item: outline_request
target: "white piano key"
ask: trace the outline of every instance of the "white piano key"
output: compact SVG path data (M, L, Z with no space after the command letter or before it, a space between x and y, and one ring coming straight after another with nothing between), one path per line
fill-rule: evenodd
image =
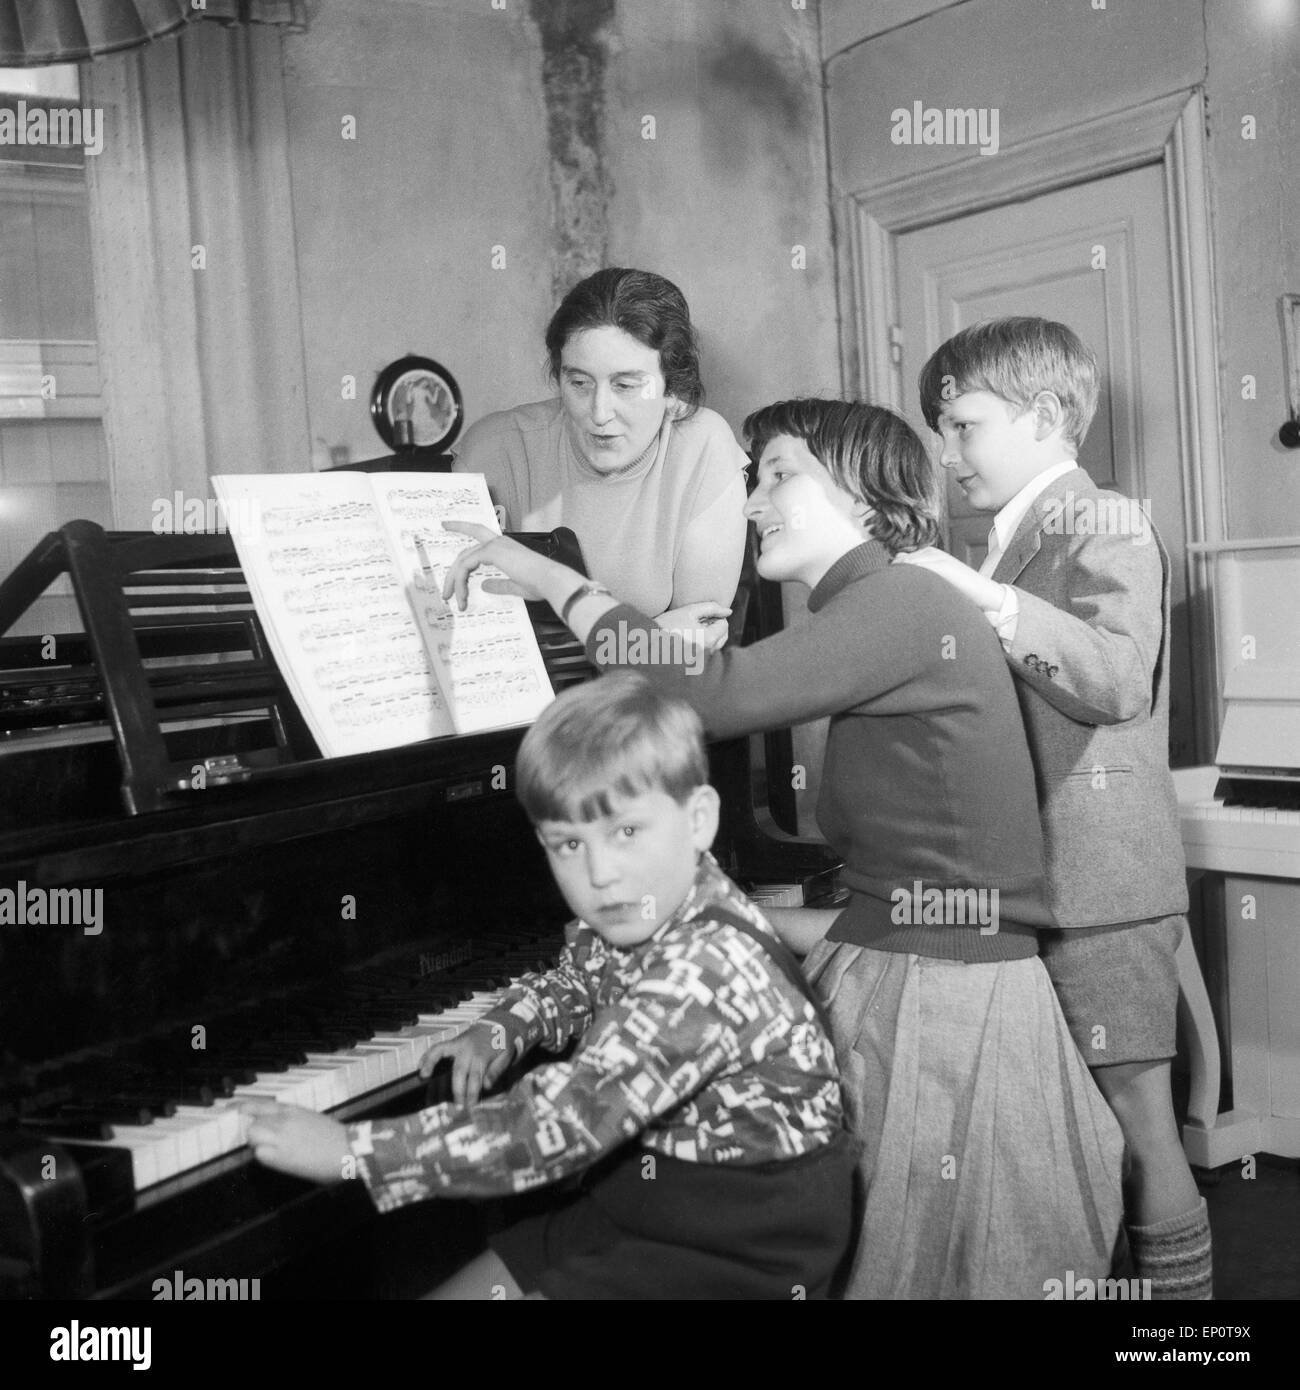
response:
M239 1108L241 1100L270 1099L327 1112L394 1081L415 1075L424 1052L433 1044L455 1038L499 1003L502 991L477 991L469 998L442 1012L419 1014L417 1022L397 1030L381 1031L354 1047L332 1052L308 1052L306 1062L282 1072L257 1072L255 1082L236 1087L233 1096L218 1098L212 1106L177 1105L175 1114L142 1126L113 1125L110 1141L77 1141L128 1149L137 1193L245 1146L246 1121Z
M322 1092L326 1098L319 1108L326 1110L342 1105L352 1096L347 1083L347 1069L321 1062L317 1063L309 1061L306 1065L308 1069L317 1071L322 1079Z
M90 1147L126 1149L130 1151L134 1191L139 1192L161 1181L164 1175L160 1170L159 1157L156 1143L153 1139L146 1140L135 1136L117 1137L116 1129L112 1140L91 1140L78 1138L75 1143Z
M379 1056L381 1064L381 1085L398 1079L400 1075L399 1066L399 1048L367 1043L359 1045L358 1050L373 1053Z

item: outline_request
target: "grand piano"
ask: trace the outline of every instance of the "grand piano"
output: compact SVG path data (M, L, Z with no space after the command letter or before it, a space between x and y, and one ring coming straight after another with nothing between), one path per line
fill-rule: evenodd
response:
M0 1298L154 1298L157 1287L258 1279L259 1297L413 1297L480 1249L489 1224L509 1215L500 1204L427 1203L378 1219L358 1183L321 1189L257 1166L242 1141L239 1098L269 1095L350 1119L407 1111L447 1093L419 1080L415 1067L428 1040L453 1035L492 1005L512 978L553 961L567 913L511 789L520 730L436 740L368 755L321 759L268 650L228 536L108 533L77 521L48 536L0 587ZM749 740L711 745L712 776L724 799L718 858L744 885L795 884L812 900L833 887L835 860L822 845L798 838L754 802ZM5 638L35 600L64 575L72 583L85 631ZM578 645L543 604L529 607L554 689L594 675ZM779 596L764 586L733 615L733 640L751 640L779 620ZM582 568L572 532L517 537ZM769 763L789 754L779 737L766 749Z
M1220 1111L1219 1042L1208 998L1184 987L1193 1057L1193 1116L1183 1135L1190 1161L1210 1169L1261 1151L1300 1158L1300 540L1265 540L1196 545L1214 563L1214 612L1223 700L1216 764L1174 771L1188 873L1209 883L1207 918L1211 984L1227 1034L1232 1108Z

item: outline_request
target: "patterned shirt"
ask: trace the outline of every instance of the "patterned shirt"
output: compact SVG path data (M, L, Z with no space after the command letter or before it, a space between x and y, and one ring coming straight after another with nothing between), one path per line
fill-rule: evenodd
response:
M706 924L713 908L724 908L771 934L770 926L706 853L687 898L649 940L628 950L610 946L587 924L579 921L555 971L524 976L475 1027L499 1027L518 1058L536 1045L556 1053L580 1035L573 1057L534 1067L507 1092L469 1106L437 1105L406 1116L362 1122L347 1127L360 1174L380 1211L434 1196L495 1195L525 1191L574 1175L631 1139L653 1153L704 1163L749 1165L798 1156L831 1142L842 1125L841 1093L833 1049L810 1004L763 949L731 923Z

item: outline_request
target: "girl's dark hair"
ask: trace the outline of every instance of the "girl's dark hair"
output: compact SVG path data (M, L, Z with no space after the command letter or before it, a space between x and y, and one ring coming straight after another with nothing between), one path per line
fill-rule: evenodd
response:
M911 551L938 541L941 491L937 469L923 443L908 423L888 409L857 402L804 398L778 402L751 413L742 427L755 463L773 437L785 436L800 440L843 489L875 510L868 523L869 531L892 552Z
M675 284L654 272L614 267L599 271L578 283L565 296L548 325L545 337L550 375L558 383L562 349L572 335L585 330L607 326L619 328L658 353L667 394L684 405L680 418L689 418L703 402L704 392L699 373L699 345L684 296Z

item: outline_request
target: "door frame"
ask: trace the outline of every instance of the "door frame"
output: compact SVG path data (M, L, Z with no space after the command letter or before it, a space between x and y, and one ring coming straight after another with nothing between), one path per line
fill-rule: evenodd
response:
M904 391L896 359L897 307L896 237L907 232L1147 164L1162 164L1167 198L1169 251L1172 265L1179 437L1187 553L1172 560L1185 565L1193 659L1194 732L1197 762L1211 762L1217 741L1221 695L1207 555L1193 547L1224 540L1225 507L1215 305L1203 88L1182 90L1072 127L1002 147L995 160L974 160L864 186L835 198L837 245L842 248L837 274L844 383L853 395L900 410Z

